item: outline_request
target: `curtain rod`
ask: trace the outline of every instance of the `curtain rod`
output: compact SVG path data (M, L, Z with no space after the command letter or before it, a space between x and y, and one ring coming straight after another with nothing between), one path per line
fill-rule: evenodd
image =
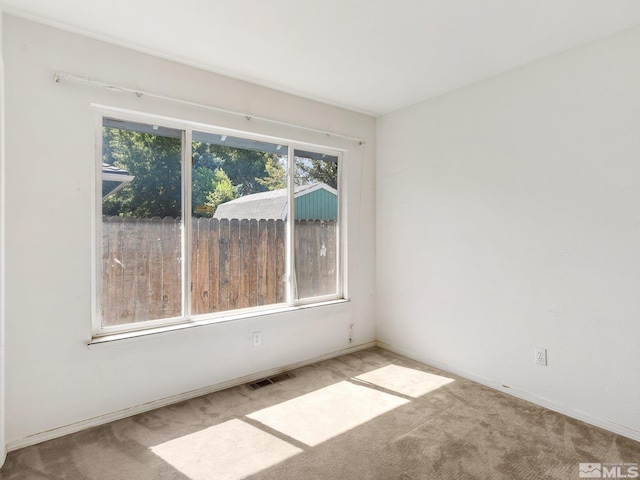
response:
M133 94L138 97L145 96L201 108L232 115L244 117L247 121L256 120L315 133L319 133L327 136L340 138L356 142L360 145L366 144L366 140L360 138L303 126L293 124L268 118L226 109L175 97L168 96L147 91L129 88L114 84L101 81L62 71L56 70L54 73L54 81L58 83L65 81L102 88L116 92Z

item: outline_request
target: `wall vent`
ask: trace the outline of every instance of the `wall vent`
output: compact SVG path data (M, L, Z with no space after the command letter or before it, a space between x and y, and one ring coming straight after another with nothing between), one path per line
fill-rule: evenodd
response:
M290 373L284 373L279 375L260 380L250 384L248 384L248 388L252 390L256 390L260 388L286 380L294 376Z

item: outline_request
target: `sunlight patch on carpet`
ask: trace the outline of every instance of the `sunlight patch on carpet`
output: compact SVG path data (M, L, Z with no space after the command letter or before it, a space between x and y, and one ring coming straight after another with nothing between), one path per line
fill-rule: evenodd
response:
M302 450L238 419L234 419L158 445L150 448L152 452L171 465L191 480L240 480L277 464L303 451Z
M391 364L355 377L355 379L375 385L413 398L417 398L435 390L454 381L450 378L406 367Z
M400 406L409 403L407 399L392 395L364 386L356 385L346 380L335 384L247 415L247 417L256 420L309 446L314 446L348 431Z

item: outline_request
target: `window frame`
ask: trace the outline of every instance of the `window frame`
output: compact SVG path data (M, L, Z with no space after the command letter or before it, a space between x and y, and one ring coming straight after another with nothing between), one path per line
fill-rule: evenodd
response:
M150 333L201 324L208 324L253 317L272 313L347 300L346 291L346 225L345 164L346 150L302 141L232 129L198 122L98 105L92 105L94 109L95 151L93 166L92 193L93 212L92 231L92 338L97 339L113 335ZM192 314L191 276L192 196L192 140L194 131L219 135L228 135L256 141L287 145L287 185L288 213L285 225L285 275L283 279L286 300L280 303L199 314ZM182 134L181 169L181 220L182 224L181 247L181 285L182 315L174 317L135 322L121 325L102 326L102 184L103 118L150 124L180 130ZM295 160L294 153L296 149L329 155L338 159L336 242L336 293L300 299L296 298L295 271L295 248L294 191Z
M294 306L300 306L326 302L344 298L344 285L345 269L342 261L343 253L346 247L343 243L342 225L343 209L342 177L344 169L341 165L343 161L343 152L296 142L290 142L288 154L289 161L288 168L295 164L295 157L294 153L296 150L307 151L311 150L315 153L336 157L338 166L337 193L336 252L336 293L332 294L303 298L292 298L290 304ZM293 231L287 237L288 258L291 262L288 283L292 285L286 291L297 292L297 283L295 277L295 244L294 240L295 232ZM287 229L291 223L291 230L295 227L295 188L288 188L288 218L294 221L287 223ZM288 169L288 185L294 185L295 167Z

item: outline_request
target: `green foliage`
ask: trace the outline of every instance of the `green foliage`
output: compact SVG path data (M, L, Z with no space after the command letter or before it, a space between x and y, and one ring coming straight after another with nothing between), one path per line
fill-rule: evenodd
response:
M258 183L257 179L267 176L266 165L269 160L273 160L275 155L264 152L234 148L217 145L210 145L210 147L215 153L216 158L220 160L221 166L224 170L237 190L239 196L247 195L260 192L267 191L266 187Z
M103 162L107 163L126 170L135 177L131 183L103 201L103 213L107 215L116 215L138 217L166 216L175 217L180 216L181 204L181 139L172 138L115 128L104 127L103 132Z
M207 196L215 187L215 173L220 167L222 163L215 155L215 151L211 149L212 145L201 142L193 142L192 149L192 205L194 209L198 206L206 205L207 201Z
M214 173L214 178L212 182L213 190L206 195L206 200L205 204L213 208L213 213L218 205L237 198L237 195L232 183L225 171L221 169L217 169Z
M181 139L111 127L103 127L103 162L128 171L135 178L132 182L103 200L103 214L137 217L179 217L181 213ZM283 161L275 154L200 142L192 142L192 204L194 209L206 205L213 207L241 196L271 190L286 188L287 174ZM296 158L295 184L300 185L323 182L337 189L337 164L333 162L306 158ZM114 186L104 185L108 189ZM207 214L200 211L198 215Z
M295 179L296 185L305 185L313 183L324 183L336 189L337 190L338 164L334 162L314 159L300 158L296 158L296 166Z
M266 177L260 178L255 177L256 182L267 190L271 191L279 189L286 188L286 171L283 165L278 159L272 157L267 159L265 166Z

